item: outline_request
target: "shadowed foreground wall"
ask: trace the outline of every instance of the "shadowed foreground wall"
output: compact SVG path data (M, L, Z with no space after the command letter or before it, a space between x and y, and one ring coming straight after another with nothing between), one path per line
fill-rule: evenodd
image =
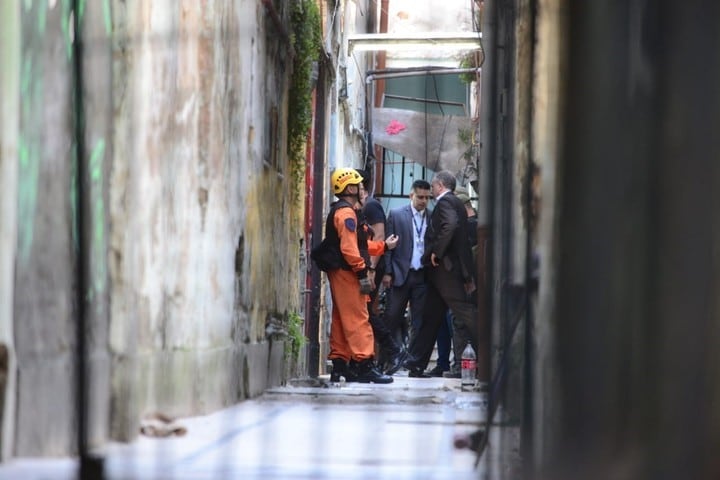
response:
M720 121L720 63L716 55L706 55L720 40L714 21L718 18L720 6L712 1L540 2L541 27L540 46L563 56L556 62L546 49L538 66L540 100L558 100L558 124L552 118L553 108L540 110L551 115L549 124L537 116L538 154L558 159L544 185L553 188L548 197L553 199L553 216L543 218L543 274L539 318L535 447L542 478L640 479L719 478L720 466L716 452L720 443L720 383L718 349L720 342L720 197L720 138L715 130Z

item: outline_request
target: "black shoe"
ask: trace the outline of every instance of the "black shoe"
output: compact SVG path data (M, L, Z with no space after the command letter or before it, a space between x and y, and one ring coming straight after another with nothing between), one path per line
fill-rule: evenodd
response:
M415 378L431 378L431 376L427 374L421 369L415 368L411 368L413 369L409 369L408 377Z
M332 363L333 363L332 370L330 377L330 382L340 382L342 377L344 377L346 382L352 382L356 381L356 377L353 372L349 371L348 365L346 361L342 359L331 359Z
M426 374L424 373L424 369L415 365L411 360L412 359L406 359L403 363L403 367L409 371L408 376L414 378L431 378ZM408 353L408 358L410 358L410 356Z
M354 381L361 383L370 383L387 384L393 382L393 377L383 374L377 367L372 359L367 359L358 362L351 360L348 370L354 375L355 379Z
M402 349L398 354L392 357L388 362L385 369L385 375L392 375L398 371L403 365L407 357L407 353Z
M406 357L402 364L402 368L403 368L409 371L415 370L419 369L418 368L412 361L410 354L406 351Z
M432 377L443 377L444 372L449 371L449 369L445 369L437 365L426 373Z

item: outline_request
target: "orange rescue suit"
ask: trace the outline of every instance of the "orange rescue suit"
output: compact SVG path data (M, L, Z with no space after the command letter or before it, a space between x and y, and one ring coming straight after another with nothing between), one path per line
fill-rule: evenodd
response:
M344 359L347 363L351 360L360 361L372 358L374 351L374 339L367 308L369 296L360 293L359 277L367 275L369 264L369 256L381 256L385 250L385 242L381 240L370 240L369 226L358 222L357 213L354 208L342 207L335 210L332 224L338 233L341 253L351 270L339 268L327 272L331 291L332 303L332 316L329 359ZM361 252L360 246L367 243L367 252Z

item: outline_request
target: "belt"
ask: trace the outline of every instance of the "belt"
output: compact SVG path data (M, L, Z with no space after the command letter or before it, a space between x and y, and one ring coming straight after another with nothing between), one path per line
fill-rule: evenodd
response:
M414 269L412 268L408 271L413 272L422 272L423 270L422 266L421 268L418 269Z

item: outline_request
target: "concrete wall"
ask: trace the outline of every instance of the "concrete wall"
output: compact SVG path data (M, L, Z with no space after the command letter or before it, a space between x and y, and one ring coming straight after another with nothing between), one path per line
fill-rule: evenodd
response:
M287 142L285 128L289 51L259 1L167 2L115 2L114 96L115 130L110 211L113 228L110 245L112 297L110 344L114 359L113 394L113 432L122 438L133 434L133 419L145 412L160 408L171 414L188 414L210 410L265 390L267 368L273 345L267 341L266 326L298 307L299 207L291 201L290 173L282 146Z
M533 410L534 424L532 453L538 464L557 448L558 434L557 425L562 407L556 395L559 387L557 364L555 332L557 328L555 317L555 295L557 284L555 265L560 254L556 242L559 218L558 167L557 160L563 133L560 127L561 113L564 109L564 98L562 94L565 88L567 46L563 39L566 34L568 12L565 3L554 0L544 0L539 3L537 14L537 41L535 61L535 79L533 87L533 161L542 166L541 183L541 213L538 228L537 249L541 262L534 342L535 355L533 371L534 383L534 401Z
M53 6L22 3L20 17L22 66L20 72L20 102L18 143L17 210L17 248L14 259L13 319L17 362L17 399L15 449L16 455L59 454L72 448L75 419L73 408L73 355L75 343L74 300L73 289L77 233L73 226L76 216L72 195L75 178L72 111L72 71L70 37L69 2L61 2Z
M94 420L88 435L93 442L107 435L108 366L107 343L107 282L105 196L105 163L110 114L108 96L110 83L109 54L109 21L107 3L93 4L84 10L85 36L94 40L86 60L86 77L93 80L86 85L87 114L93 120L86 126L90 173L87 198L78 203L74 192L78 181L74 142L73 89L70 1L41 3L35 2L4 2L3 7L2 145L0 178L3 195L1 219L2 243L0 302L3 308L0 319L3 420L2 456L64 453L74 446L73 380L75 333L75 265L79 234L75 224L79 207L86 211L89 267L88 316L91 324L89 352L93 359L93 372L98 388L93 391L94 407L89 416Z
M718 355L720 307L720 218L717 213L720 184L720 142L715 131L720 119L720 63L717 56L702 53L720 40L717 28L705 19L718 18L720 5L710 1L669 2L583 3L556 0L540 2L540 32L538 104L546 103L537 110L538 153L551 161L543 171L542 251L550 254L543 258L539 319L536 410L537 478L638 479L719 478L720 465L715 454L720 444L720 381Z
M364 164L365 141L366 95L370 92L365 83L365 72L372 57L367 52L357 52L348 57L345 47L347 35L366 32L372 13L368 6L369 2L364 0L357 2L340 2L339 10L334 21L343 27L332 31L330 38L332 43L340 46L339 54L335 61L335 77L333 98L328 102L330 113L330 121L328 127L329 142L328 169L330 173L336 168L348 166L362 168ZM337 200L332 196L331 201Z
M14 348L13 300L14 296L14 262L17 240L17 188L19 140L20 102L19 90L21 57L20 50L20 5L10 2L5 2L0 5L0 63L3 67L0 71L0 342L8 349L8 363L2 371L5 381L0 392L2 423L0 456L5 459L11 454L13 445L14 422L7 420L14 417L15 405L15 398L13 394L16 376L16 358Z
M261 2L250 0L195 2L190 0L85 2L82 20L86 171L86 196L76 199L77 173L74 149L71 0L52 2L6 2L2 3L0 180L2 200L0 237L0 343L7 348L9 367L0 363L0 376L9 386L3 390L2 457L69 453L75 446L74 362L76 313L75 266L80 238L86 239L88 267L88 333L91 368L90 442L97 445L110 436L123 440L136 436L139 416L156 409L172 415L203 413L260 393L269 385L284 382L284 331L287 313L299 310L299 273L302 205L295 202L286 152L287 100L291 60L287 41L288 11L278 11L282 26L273 22ZM78 208L86 214L84 230L75 229Z
M335 168L347 167L360 168L364 167L366 147L365 127L367 90L364 80L364 74L372 57L363 52L347 57L346 36L355 33L365 33L374 13L369 5L374 3L369 0L345 1L325 3L323 33L325 41L324 47L328 56L328 96L325 100L326 110L317 114L326 116L325 149L325 165L324 178L315 178L316 182L325 182L327 194L323 201L323 219L314 219L324 224L330 203L336 201L330 185L330 175ZM320 370L322 374L329 349L329 339L332 303L327 277L323 274L318 305L319 318Z

